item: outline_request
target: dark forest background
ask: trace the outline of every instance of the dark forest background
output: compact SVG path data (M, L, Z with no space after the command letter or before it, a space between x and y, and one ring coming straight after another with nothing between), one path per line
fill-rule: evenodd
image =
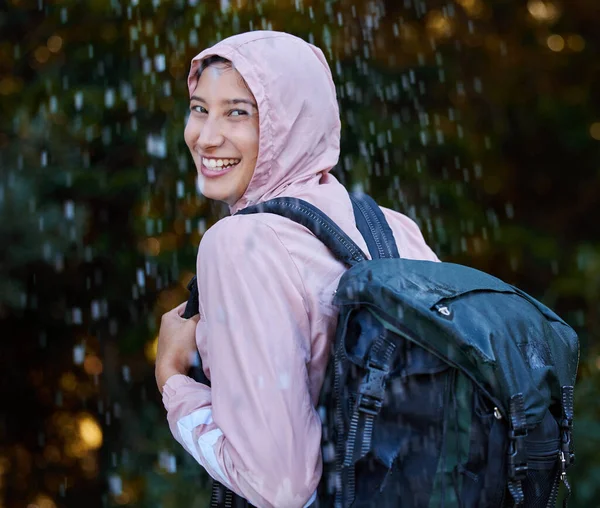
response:
M321 46L328 58L337 84L343 124L342 155L335 174L350 187L363 187L382 203L414 217L439 257L483 269L520 287L560 313L580 333L581 351L575 423L577 463L570 473L574 507L599 506L600 489L600 119L600 10L597 0L531 1L489 0L219 0L0 0L0 401L0 507L58 508L86 506L207 507L206 476L171 438L152 374L159 316L185 299L200 237L224 212L196 192L194 167L182 141L187 109L186 76L190 59L203 48L233 33L264 28L289 31Z

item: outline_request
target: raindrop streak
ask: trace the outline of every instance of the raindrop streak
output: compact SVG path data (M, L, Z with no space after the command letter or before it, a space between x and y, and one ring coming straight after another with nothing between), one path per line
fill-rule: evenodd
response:
M166 144L166 140L164 135L154 135L150 134L147 138L146 145L146 149L149 154L162 159L166 158L167 153Z
M74 98L74 103L76 110L80 111L82 109L83 105L83 92L79 91L75 93Z
M114 106L115 102L115 90L111 88L109 88L105 90L105 96L104 100L106 108L111 108Z
M85 346L81 345L76 345L73 349L73 361L75 365L82 365L84 361L85 357Z

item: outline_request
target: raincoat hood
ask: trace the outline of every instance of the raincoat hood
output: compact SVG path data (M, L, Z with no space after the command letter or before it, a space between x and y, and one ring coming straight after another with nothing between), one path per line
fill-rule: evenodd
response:
M203 59L215 55L228 59L244 79L257 102L259 114L259 150L254 174L244 194L230 209L232 214L247 206L286 194L293 190L288 188L316 184L337 163L340 149L340 120L335 88L330 69L322 51L315 46L287 33L271 31L254 31L230 37L203 51L193 58L188 79L188 86L191 97L197 85L197 72Z

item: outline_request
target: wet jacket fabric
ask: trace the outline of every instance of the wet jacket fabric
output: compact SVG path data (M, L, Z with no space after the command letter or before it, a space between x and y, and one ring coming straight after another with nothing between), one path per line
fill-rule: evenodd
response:
M211 227L202 238L196 262L200 303L196 341L211 388L181 374L170 377L164 386L163 399L170 428L176 440L216 479L258 507L304 507L313 502L321 474L321 421L315 408L324 376L338 316L331 297L345 268L306 228L282 217L269 214L228 216ZM259 31L233 36L194 57L188 81L191 95L197 83L195 75L202 59L215 54L231 60L250 88L258 104L260 137L258 158L254 175L243 197L229 209L233 213L249 205L280 196L298 197L315 205L335 221L367 253L367 247L355 225L352 206L346 189L329 172L339 158L340 122L334 84L328 65L321 50L289 34ZM426 244L417 225L405 215L383 208L402 257L437 261L437 257Z

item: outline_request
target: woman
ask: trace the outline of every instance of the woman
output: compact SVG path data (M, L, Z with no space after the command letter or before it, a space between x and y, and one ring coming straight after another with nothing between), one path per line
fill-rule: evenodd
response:
M273 214L233 215L218 222L204 235L198 252L197 271L200 298L199 321L180 318L184 304L162 317L156 373L173 436L217 480L259 507L304 507L313 502L321 475L321 422L315 410L336 325L337 312L332 303L333 292L345 268L305 227ZM279 196L298 197L315 205L335 221L365 252L369 251L354 222L353 209L346 190L329 172L339 158L340 122L334 82L321 50L290 34L260 31L233 36L194 57L188 80L191 110L184 137L195 162L202 191L206 197L228 203L232 214L244 207ZM437 260L414 222L405 216L383 208L403 258ZM185 376L197 347L211 388Z

